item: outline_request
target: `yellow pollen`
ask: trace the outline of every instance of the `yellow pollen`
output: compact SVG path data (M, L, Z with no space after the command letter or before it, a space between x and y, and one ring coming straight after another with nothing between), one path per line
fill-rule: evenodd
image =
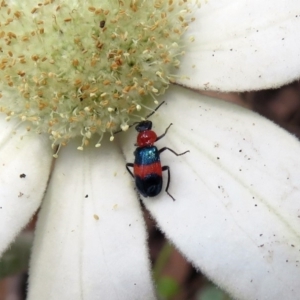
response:
M94 135L100 136L95 147L99 147L104 134L108 132L110 140L114 139L114 132L128 129L130 124L137 120L137 113L147 106L149 102L157 103L157 97L165 92L172 81L179 63L178 56L183 55L181 38L192 19L189 1L161 0L115 0L107 1L87 0L46 0L39 2L35 0L17 1L0 0L0 53L0 75L3 79L0 83L0 111L10 118L15 118L28 123L27 129L39 133L48 133L57 156L60 147L74 137L81 136L82 142L78 149L82 150Z

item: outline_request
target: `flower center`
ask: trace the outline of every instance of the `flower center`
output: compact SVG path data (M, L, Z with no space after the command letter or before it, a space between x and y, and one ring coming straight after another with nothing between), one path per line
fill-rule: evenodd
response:
M64 145L72 138L82 135L82 144L79 149L83 148L94 134L101 136L95 146L98 147L105 132L109 132L112 140L114 132L120 129L127 130L137 112L145 106L145 101L151 99L157 104L156 97L163 94L173 80L173 75L179 64L178 57L183 54L180 38L187 28L190 20L190 12L187 6L187 1L159 0L110 0L106 1L86 0L46 0L39 2L34 0L6 2L2 0L0 4L0 79L0 111L6 113L9 119L13 117L19 118L23 122L28 122L28 130L34 130L39 133L49 133L53 146Z

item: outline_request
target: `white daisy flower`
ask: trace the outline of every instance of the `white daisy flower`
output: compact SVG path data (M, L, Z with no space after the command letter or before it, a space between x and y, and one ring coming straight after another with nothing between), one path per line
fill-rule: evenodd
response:
M169 191L177 201L172 200L164 190L155 198L141 198L163 232L194 266L237 299L296 299L300 291L299 247L300 183L299 141L269 121L248 110L201 95L191 90L244 91L276 87L297 79L300 74L299 30L300 26L300 3L296 1L245 1L211 0L207 2L147 0L89 1L80 0L10 1L0 2L0 76L1 137L0 150L0 254L7 249L16 236L40 207L31 261L28 299L156 299L152 281L147 246L147 237L139 199L131 177L126 171L125 164L134 160L136 133L133 128L125 132L137 118L139 111L144 116L151 112L146 106L162 101L167 102L151 117L156 133L161 134L173 122L165 138L157 143L158 149L167 146L178 152L191 151L179 158L170 153L162 153L163 165L170 166L172 176Z

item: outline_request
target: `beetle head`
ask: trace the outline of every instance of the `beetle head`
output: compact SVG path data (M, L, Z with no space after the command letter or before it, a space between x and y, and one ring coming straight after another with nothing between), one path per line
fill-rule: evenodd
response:
M152 128L152 122L148 120L144 120L146 121L142 121L138 123L135 127L136 131L141 132L148 130L151 130Z

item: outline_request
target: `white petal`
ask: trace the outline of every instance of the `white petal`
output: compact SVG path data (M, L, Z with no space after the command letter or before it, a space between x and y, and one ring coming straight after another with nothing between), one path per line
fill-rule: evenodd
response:
M147 251L145 227L139 202L133 189L131 179L127 174L122 154L118 151L116 143L109 143L100 148L88 147L83 152L76 150L76 146L73 142L60 152L55 167L39 217L37 230L30 271L29 292L29 299L59 300L94 299L155 299L149 267L149 260Z
M198 89L229 91L241 91L262 89L276 87L300 78L300 42L299 38L300 24L300 2L296 0L279 1L269 0L262 1L258 0L211 0L201 4L201 8L195 11L195 20L191 25L186 35L187 41L186 53L182 60L179 75L191 77L188 79L181 79L177 81L184 85ZM189 41L191 36L195 38L194 42Z
M299 157L300 149L299 141L269 121L243 108L174 87L164 98L170 100L151 118L157 126L156 130L160 135L170 123L174 124L166 135L158 144L159 148L167 146L179 153L189 149L190 153L177 157L166 151L161 154L162 164L170 166L172 177L169 191L176 199L175 203L163 192L159 197L145 200L145 204L158 222L161 228L190 261L216 283L228 291L237 299L298 299L300 291L299 279L300 275L299 255L300 245L300 161ZM129 152L129 143L123 147Z
M52 153L50 144L45 136L28 133L24 126L18 126L14 121L6 122L3 116L0 117L0 129L1 133L0 140L0 256L21 230L28 222L39 206L46 188L49 175L52 158Z

